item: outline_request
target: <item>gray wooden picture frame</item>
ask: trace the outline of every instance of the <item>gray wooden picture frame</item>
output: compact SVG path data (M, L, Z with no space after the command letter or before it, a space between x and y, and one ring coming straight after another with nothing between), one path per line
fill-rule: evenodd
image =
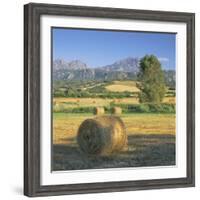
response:
M146 189L176 188L183 187L191 187L195 185L195 13L171 12L153 11L111 8L95 7L69 6L63 5L41 4L31 3L24 6L24 194L31 197L36 196L41 196L86 193L128 191ZM92 17L118 19L129 19L150 21L171 22L181 22L186 23L187 27L187 156L187 178L178 178L129 181L112 182L98 183L76 184L42 186L40 183L40 103L40 34L40 19L41 15L50 15Z

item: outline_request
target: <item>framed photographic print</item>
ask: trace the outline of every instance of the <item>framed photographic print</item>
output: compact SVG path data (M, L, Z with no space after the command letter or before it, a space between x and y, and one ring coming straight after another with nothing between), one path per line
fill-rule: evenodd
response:
M195 114L194 73L195 43L195 18L194 13L169 12L108 8L42 4L31 3L24 6L24 147L24 194L28 196L40 196L85 193L122 191L161 188L190 187L194 186L195 180L194 158L195 140L194 132Z

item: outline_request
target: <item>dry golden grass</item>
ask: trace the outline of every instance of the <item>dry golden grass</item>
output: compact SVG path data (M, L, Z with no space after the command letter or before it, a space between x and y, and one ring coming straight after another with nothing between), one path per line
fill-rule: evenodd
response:
M176 98L174 97L165 97L163 101L163 103L175 104L176 102Z
M114 84L126 85L131 86L136 86L137 81L126 80L124 81L113 81Z
M68 139L73 137L76 135L78 128L83 121L88 118L93 117L92 113L91 115L85 114L87 115L81 114L70 114L58 113L54 113L53 116L53 143L56 144L68 143L69 142Z
M121 114L120 117L123 121L125 125L128 138L128 149L110 157L84 157L80 150L76 139L79 126L86 119L94 118L93 114L86 113L82 114L68 113L53 113L53 170L70 170L79 169L100 168L123 167L154 166L175 165L175 140L176 136L175 129L176 131L175 114ZM109 106L111 102L118 104L139 104L139 99L135 97L128 98L119 98L112 99L104 98L53 98L53 106L68 108L85 107L91 106L98 107ZM115 81L107 86L106 89L115 92L121 92L126 91L137 92L139 91L136 86L136 82L130 81ZM163 103L175 104L175 97L165 97Z
M175 133L175 114L130 114L125 114L127 115L123 115L122 118L126 126L127 130L129 134L170 134L174 135Z
M75 103L73 104L69 104L66 106L71 107L75 107L82 106L80 107L94 106L99 107L103 106L107 106L111 103L110 102L120 103L129 104L137 104L139 103L138 99L134 97L120 99L114 98L116 99L111 99L93 98L71 98L59 97L55 97L53 101L57 103L58 104L71 103Z
M77 106L81 106L82 107L94 105L97 106L105 106L109 104L112 100L110 100L99 98L69 98L61 97L57 97L53 99L58 103L75 103L77 104L73 104L68 106L73 106L73 107L77 105Z
M115 92L122 92L126 91L133 92L139 92L139 90L136 86L136 83L133 81L114 81L113 84L106 86L105 88L110 91Z
M139 99L135 97L123 98L117 99L119 98L111 99L93 98L67 98L61 97L59 98L57 97L53 99L54 105L62 105L65 107L71 108L78 107L84 107L93 106L98 107L109 106L111 102L117 103L120 104L139 104ZM163 101L163 103L175 104L176 98L174 97L165 97ZM65 104L66 103L68 104Z
M143 134L143 135L148 134L146 135L153 134L166 134L175 135L175 114L123 114L121 117L126 127L128 135ZM58 113L54 113L53 116L53 143L56 144L69 144L76 143L76 141L72 141L71 138L75 138L77 133L78 128L82 122L86 119L91 118L93 118L92 114L70 114Z

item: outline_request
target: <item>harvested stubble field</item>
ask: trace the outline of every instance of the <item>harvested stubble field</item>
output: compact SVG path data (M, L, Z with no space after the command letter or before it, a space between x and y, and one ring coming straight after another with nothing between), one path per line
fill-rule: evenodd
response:
M91 106L97 106L95 107L102 106L109 106L111 102L123 104L139 104L139 102L138 98L134 97L129 97L120 99L118 98L111 99L109 98L102 99L104 98L70 98L60 97L58 98L54 98L54 103L56 103L60 105L65 105L66 103L68 108L73 107L86 107L90 105ZM163 101L163 103L175 104L176 98L174 97L165 97Z
M83 120L94 117L92 114L81 114L53 113L53 170L67 170L90 169L106 168L127 167L152 166L158 166L175 165L175 114L122 114L121 117L125 124L128 136L128 149L125 150L119 153L108 156L88 156L82 153L77 145L76 138L77 129Z
M136 82L132 81L114 81L113 84L111 84L105 87L108 91L117 92L122 92L126 91L133 92L139 92L139 90L136 86Z

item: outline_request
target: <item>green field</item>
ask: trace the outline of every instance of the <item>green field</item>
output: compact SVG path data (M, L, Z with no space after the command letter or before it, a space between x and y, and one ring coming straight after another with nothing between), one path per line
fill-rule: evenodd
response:
M103 98L103 99L107 98L112 99L116 98L118 99L134 97L138 101L137 97L140 91L136 84L139 82L132 80L128 80L102 81L98 81L92 80L94 81L88 81L84 82L80 81L71 82L59 81L55 81L53 85L53 96L56 97L78 98ZM167 91L165 95L165 97L175 97L176 93L175 88L170 88L172 87L167 86ZM171 103L173 102L172 100Z
M147 112L147 110L150 112L175 113L175 104L176 100L175 93L175 89L169 88L164 98L162 103L160 103L159 107L155 112L155 109L150 109L145 109L146 105L141 105L139 101L138 95L140 91L137 87L137 81L126 80L124 81L97 82L93 81L84 83L74 82L76 83L63 83L62 88L60 85L56 85L54 89L53 108L53 112L78 113L92 113L93 107L104 107L104 109L108 111L113 106L121 107L124 113L138 112L139 109L142 112ZM130 108L131 107L135 107L135 109L131 109L125 108L126 106Z

